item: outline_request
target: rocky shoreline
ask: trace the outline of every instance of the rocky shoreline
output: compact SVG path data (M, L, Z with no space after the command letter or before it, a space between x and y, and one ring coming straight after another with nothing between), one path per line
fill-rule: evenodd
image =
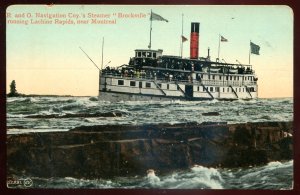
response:
M238 167L262 165L272 161L289 160L293 158L293 122L260 122L256 123L229 124L223 123L197 123L145 125L138 126L132 125L119 125L87 126L77 127L66 132L56 132L34 133L7 135L7 176L20 175L43 177L55 177L94 178L109 178L117 176L126 176L145 175L148 169L154 169L159 174L166 174L176 170L184 170L196 165L211 167Z

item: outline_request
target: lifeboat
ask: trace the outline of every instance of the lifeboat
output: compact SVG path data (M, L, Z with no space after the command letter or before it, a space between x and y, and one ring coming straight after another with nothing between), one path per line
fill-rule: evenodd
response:
M216 67L211 67L210 70L210 72L214 73L218 73L220 70L220 68Z
M229 69L229 73L234 74L238 73L238 69Z

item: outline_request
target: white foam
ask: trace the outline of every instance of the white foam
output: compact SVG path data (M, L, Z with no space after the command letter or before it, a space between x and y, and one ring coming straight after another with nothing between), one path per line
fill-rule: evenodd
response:
M11 114L7 113L6 116L9 118L25 118L23 117L28 116L30 115L18 114Z
M210 187L214 189L221 189L223 188L220 182L224 182L223 178L222 178L220 173L217 169L213 168L209 168L198 165L196 165L192 167L191 170L199 175L201 177L197 177L197 180Z
M272 161L274 162L269 162L267 165L267 166L272 167L277 167L281 165L282 165L282 163L278 161Z
M193 178L194 181L201 183L211 188L212 189L223 189L223 187L218 181L210 179L207 180L206 178Z
M16 102L21 102L27 99L27 97L9 97L5 100L9 103Z
M147 171L147 178L150 184L154 185L160 182L160 178L155 175L155 171L152 169L151 169Z
M214 104L220 102L219 100L215 99L208 101L209 104Z
M21 134L30 133L45 132L64 132L70 130L68 129L9 129L7 132L7 134Z

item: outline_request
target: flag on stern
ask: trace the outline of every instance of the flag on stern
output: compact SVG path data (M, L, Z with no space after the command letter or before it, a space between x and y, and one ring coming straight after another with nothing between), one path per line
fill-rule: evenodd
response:
M221 42L228 42L228 40L222 36L221 37Z
M151 15L150 20L153 21L153 20L164 21L168 22L168 20L157 14L153 12L151 12Z
M181 38L182 38L182 42L184 42L188 40L187 38L182 35Z
M255 44L251 42L250 43L251 53L258 55L261 55L259 54L260 46Z

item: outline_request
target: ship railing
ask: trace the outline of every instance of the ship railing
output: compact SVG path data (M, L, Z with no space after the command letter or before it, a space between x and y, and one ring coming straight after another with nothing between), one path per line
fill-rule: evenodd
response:
M188 80L177 79L173 78L163 77L150 76L144 75L133 75L119 74L105 73L101 74L107 77L110 77L126 79L143 80L150 80L165 81L163 82L167 81L171 81L176 82L174 81L188 82Z
M219 85L217 86L223 85L223 82L222 81L208 80L201 80L200 83L204 85Z
M243 85L256 85L257 83L257 81L247 81L246 83L245 81Z
M160 82L167 82L165 81L172 83L180 83L184 84L189 83L197 84L201 85L201 84L205 85L222 86L241 86L248 85L246 86L252 85L256 85L257 82L255 81L243 81L217 80L193 80L193 81L185 79L181 79L171 78L173 79L162 77L157 77L142 75L131 75L117 74L105 73L107 74L103 74L103 75L116 78L123 79L145 80L154 80Z
M208 85L225 86L237 86L252 85L256 85L256 81L230 81L226 80L222 81L223 80L218 81L214 80L203 80L199 81L196 82L199 82L204 85Z
M122 74L109 72L103 72L102 75L108 76L121 77L122 77Z
M118 78L122 78L126 79L124 78L137 79L154 79L153 75L152 77L148 77L144 75L132 75L128 74L112 73L102 73L102 75L114 77Z

